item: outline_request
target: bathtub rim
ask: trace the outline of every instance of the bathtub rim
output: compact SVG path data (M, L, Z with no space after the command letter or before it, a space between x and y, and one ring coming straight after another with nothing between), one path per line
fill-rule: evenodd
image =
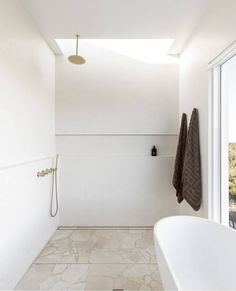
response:
M174 216L169 216L161 219L155 223L153 233L154 231L154 235L155 245L158 244L159 250L160 250L165 263L167 268L170 273L177 288L177 290L182 290L181 284L180 283L170 262L165 254L165 252L163 250L163 242L162 244L157 234L159 225L167 222L168 220L179 219L183 219L199 221L199 222L202 221L212 224L216 225L221 228L227 229L227 231L233 232L235 235L235 230L222 224L211 220L207 218L197 217L198 216L184 215L172 215Z
M160 241L157 234L157 229L160 223L164 223L162 222L171 219L169 218L180 217L176 215L177 216L169 216L161 219L155 223L153 233L154 231L155 248L157 243L159 248L159 249L166 265L173 279L174 283L179 291L180 289L180 285L173 269L163 250L162 245L160 242ZM156 250L156 255L158 260L157 252ZM162 283L163 285L163 280ZM162 275L160 276L162 277ZM162 280L162 278L160 279Z

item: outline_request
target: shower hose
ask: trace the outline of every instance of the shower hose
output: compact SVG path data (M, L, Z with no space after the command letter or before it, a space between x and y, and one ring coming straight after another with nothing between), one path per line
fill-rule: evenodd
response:
M57 215L58 211L58 201L57 184L57 179L58 161L58 155L56 155L55 166L55 167L52 174L52 179L51 196L50 213L51 217L55 217ZM55 206L55 211L53 208L54 195L55 197L55 201L56 205Z

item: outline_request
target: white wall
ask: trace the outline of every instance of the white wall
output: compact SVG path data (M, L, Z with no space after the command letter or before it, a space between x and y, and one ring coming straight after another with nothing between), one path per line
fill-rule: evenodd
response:
M60 195L60 225L119 226L148 226L152 225L159 219L166 216L175 214L177 204L174 192L171 183L174 159L173 154L176 144L176 136L96 136L75 136L67 137L61 136L57 138L58 151L60 155ZM150 157L150 149L154 143L158 146L159 156L155 157Z
M236 29L235 31L236 21L235 14L236 8L236 4L235 0L220 0L209 12L205 17L189 42L181 57L180 76L180 113L186 112L190 119L191 112L194 107L199 108L200 128L200 141L202 160L203 197L203 208L197 213L191 210L190 206L183 202L180 207L180 214L191 214L203 216L208 216L208 134L208 109L209 88L208 63L236 39Z
M168 65L160 64L152 65L141 62L89 44L80 52L86 59L87 63L82 66L76 66L68 63L65 56L56 57L56 121L57 145L60 156L60 177L61 225L101 225L132 226L153 225L158 219L177 212L176 198L171 183L173 168L173 158L176 148L176 136L178 124L178 65ZM162 157L150 158L150 148L156 144Z
M52 158L46 158L55 154L54 121L54 56L43 40L26 13L21 6L20 1L14 0L0 0L0 81L1 85L0 104L0 130L1 134L0 153L0 226L1 232L0 255L0 289L12 289L31 263L56 228L58 221L49 217L50 187L50 177L39 179L36 176L37 171L52 165Z
M105 49L89 44L84 45L83 49L80 53L86 58L87 63L81 66L76 66L67 62L66 56L60 56L56 58L56 134L71 134L75 133L88 134L118 133L125 134L130 133L134 134L147 133L169 134L176 133L177 129L178 118L177 114L178 108L178 65L170 64L149 64L129 58Z

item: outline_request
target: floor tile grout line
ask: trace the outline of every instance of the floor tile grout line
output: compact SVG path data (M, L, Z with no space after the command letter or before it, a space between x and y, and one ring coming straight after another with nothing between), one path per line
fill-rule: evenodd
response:
M79 226L60 226L56 229L59 230L153 230L154 228L154 226L149 226L137 227L133 226L127 227L118 226L116 227L96 226L87 227Z
M148 263L150 262L144 263L135 263L137 262L129 263L116 263L112 262L108 263L54 263L56 262L50 263L41 263L35 262L31 264L34 265L61 265L59 264L64 265L74 265L72 264L77 265L112 265L110 264L115 265L158 265L158 263Z

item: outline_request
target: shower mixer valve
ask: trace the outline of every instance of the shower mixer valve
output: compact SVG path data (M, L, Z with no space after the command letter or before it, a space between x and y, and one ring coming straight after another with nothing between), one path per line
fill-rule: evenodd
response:
M37 177L43 177L56 171L57 171L57 168L50 168L48 169L47 167L47 169L37 172Z

